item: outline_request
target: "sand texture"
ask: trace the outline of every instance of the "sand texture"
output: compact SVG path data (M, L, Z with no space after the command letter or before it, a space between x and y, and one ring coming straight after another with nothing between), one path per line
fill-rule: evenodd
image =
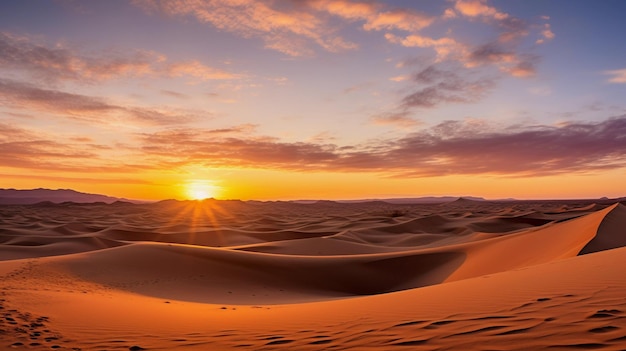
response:
M323 201L315 203L215 201L191 202L166 201L152 204L125 203L0 205L0 349L51 350L396 350L626 350L626 205L609 201L526 201L492 202L461 199L450 203L402 205L382 202L340 203Z

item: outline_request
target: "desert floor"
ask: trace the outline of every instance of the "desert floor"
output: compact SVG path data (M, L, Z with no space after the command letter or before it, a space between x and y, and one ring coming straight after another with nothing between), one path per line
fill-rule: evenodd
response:
M382 202L351 203L319 202L315 203L215 201L189 202L166 201L152 204L50 204L0 206L0 349L38 350L371 350L578 350L583 349L626 350L626 205L609 201L540 201L494 202L463 200L442 204L394 205Z

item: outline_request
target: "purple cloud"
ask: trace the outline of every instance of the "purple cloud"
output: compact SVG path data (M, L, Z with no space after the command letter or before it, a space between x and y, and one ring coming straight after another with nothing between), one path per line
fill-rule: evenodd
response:
M0 102L8 106L18 107L22 110L32 110L48 112L64 117L100 123L107 123L107 119L103 119L103 116L108 116L110 120L123 119L132 121L140 124L155 125L164 125L183 124L195 120L195 116L180 112L141 107L116 105L99 98L78 94L69 93L58 90L40 88L30 84L16 81L0 79Z
M153 76L176 77L184 76L202 80L237 79L241 76L206 66L197 61L169 62L165 55L150 51L137 51L129 53L103 52L96 56L85 55L68 47L52 47L38 43L30 38L18 36L7 32L0 32L0 69L20 70L48 81L85 81L102 80L123 77Z
M176 129L137 134L124 145L115 147L115 152L140 156L138 164L127 164L122 160L110 159L111 147L94 144L89 138L54 138L5 123L0 123L0 163L5 167L28 169L69 170L78 174L100 172L131 172L143 170L184 167L194 165L217 167L242 167L296 171L375 172L383 176L404 178L449 175L472 175L485 174L510 177L539 176L592 172L626 167L626 114L596 122L574 122L553 126L516 126L500 129L478 120L447 121L397 139L370 140L366 143L341 146L326 140L303 142L285 142L277 138L255 134L255 125L243 125L219 129Z
M142 135L142 151L148 155L181 165L194 163L215 166L237 166L294 170L343 171L371 171L392 176L407 177L433 176L455 174L490 174L506 176L537 176L618 168L626 165L626 115L599 122L578 122L555 126L512 127L498 132L482 123L453 121L444 122L432 128L408 135L398 140L385 140L343 147L327 143L323 144L302 142L286 143L275 138L233 134L222 137L210 131L192 130L171 131Z
M398 140L385 156L391 163L402 169L401 163L411 164L413 168L399 173L405 176L442 175L449 174L481 174L485 173L516 176L535 175L545 175L589 171L622 167L626 164L626 115L599 122L579 122L566 124L560 127L540 126L529 128L514 128L510 130L480 132L460 122L447 122L427 131L420 132Z
M452 70L444 70L432 65L413 75L413 81L420 86L418 89L404 96L399 107L404 110L415 108L431 108L444 103L474 102L480 99L490 90L495 86L495 80L488 78L470 79L459 74Z
M2 151L0 154L0 163L5 167L11 167L35 169L39 168L54 169L59 169L64 162L71 162L83 159L93 159L96 155L94 152L85 150L85 148L78 148L52 140L48 139L33 132L10 124L0 123L0 148Z

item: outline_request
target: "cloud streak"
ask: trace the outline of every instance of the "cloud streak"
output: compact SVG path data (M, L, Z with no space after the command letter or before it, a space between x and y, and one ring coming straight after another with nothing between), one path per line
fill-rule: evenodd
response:
M419 108L432 108L445 103L467 103L474 102L480 99L495 86L495 79L482 77L478 78L465 77L456 72L468 73L463 70L458 70L439 68L441 65L432 65L412 75L411 84L416 87L407 93L401 100L399 108L401 112L395 113L406 114L412 109Z
M475 103L482 99L495 88L497 82L501 77L527 78L535 76L541 57L532 53L531 49L522 47L523 39L534 33L539 37L536 44L542 44L556 37L548 23L531 24L489 5L486 0L455 0L436 21L440 25L464 20L488 26L497 35L496 39L481 43L469 43L455 38L453 32L449 31L443 36L437 38L418 32L400 35L388 31L385 36L388 42L406 47L432 49L435 53L434 59L429 60L419 56L402 61L395 67L404 68L416 65L421 69L412 73L413 79L407 79L408 74L398 75L389 79L405 83L398 103L387 115L403 116L410 117L411 112L416 109L431 109L444 104L457 103ZM543 16L541 20L546 21L550 18Z
M11 173L18 169L24 177L31 177L45 179L53 179L58 176L53 172L70 172L74 175L89 174L105 175L105 178L113 179L119 174L128 174L140 171L154 169L147 163L132 163L126 156L132 154L133 150L127 146L99 144L89 138L66 136L38 131L7 123L0 122L0 167L4 172ZM23 170L37 170L34 173ZM69 178L62 176L60 180ZM80 178L72 177L77 180Z
M291 56L311 55L313 51L308 47L311 42L329 52L335 52L356 49L359 45L344 38L330 25L332 16L350 22L360 21L365 31L380 31L387 30L418 31L431 25L436 20L433 16L407 9L390 9L382 3L341 0L313 0L293 2L287 1L282 2L250 0L241 0L236 2L224 0L201 1L189 0L134 0L134 4L149 12L157 12L176 17L190 16L203 23L207 23L219 29L235 33L246 38L259 38L265 43L265 47L276 50Z
M587 122L568 123L561 126L538 126L500 131L488 131L482 132L469 124L456 121L446 122L429 131L417 133L399 140L393 149L389 151L388 157L396 161L404 159L417 165L416 169L399 173L404 176L415 176L455 174L494 174L512 176L537 176L568 173L586 172L623 167L626 163L626 115L597 123Z
M311 44L330 52L358 49L358 44L341 37L336 19L352 24L358 23L365 32L383 32L386 40L391 43L408 47L434 50L436 57L432 63L451 62L459 63L466 68L495 67L503 73L515 77L522 78L534 76L540 58L521 49L520 40L533 33L537 35L536 43L544 43L555 37L549 23L534 25L489 5L486 0L457 0L441 14L428 14L411 9L390 7L387 3L376 1L325 0L283 1L285 2L245 0L235 2L223 0L134 0L134 4L151 13L160 13L177 18L190 17L219 29L234 33L245 38L260 38L266 47L291 56L308 56L314 53ZM486 24L496 31L498 39L487 43L468 43L456 38L451 26L439 36L424 33L424 29L431 28L436 24L447 26L450 21L466 21ZM437 93L430 90L422 92L437 101ZM542 17L546 22L550 17Z
M134 159L142 159L140 163L132 164L108 158L112 148L90 142L58 138L52 140L43 135L5 123L0 123L0 163L6 168L71 171L77 174L100 172L127 172L184 168L191 166L267 169L295 171L371 172L387 177L409 178L451 175L486 175L506 177L545 176L550 175L597 172L626 166L626 115L597 122L574 122L551 126L514 126L502 129L480 120L450 121L406 135L398 139L375 140L355 145L339 145L324 139L312 139L307 142L286 142L276 138L256 134L255 125L243 125L219 129L172 129L149 133L141 133L129 138L126 145L116 147L115 153L132 154Z
M514 40L528 35L528 24L524 21L507 13L500 11L494 7L488 5L486 0L457 0L454 5L454 9L459 15L474 19L478 19L486 23L494 24L503 30L499 36L499 41L506 42Z
M413 10L397 8L395 9L388 9L382 3L374 2L366 2L342 0L314 0L308 2L309 6L318 11L327 13L347 20L364 22L362 28L367 31L396 30L401 30L411 32L420 30L429 26L435 21L435 17Z
M605 75L609 75L610 77L608 80L609 83L624 84L626 83L626 67L625 69L611 70L610 70L603 72Z
M239 167L266 168L301 171L377 172L382 175L398 177L415 177L466 174L486 174L504 176L542 176L569 173L583 173L623 167L626 162L626 115L599 122L579 122L553 126L512 127L502 130L496 130L483 123L472 121L448 121L429 129L410 134L398 140L385 140L358 145L342 146L329 143L300 142L288 143L275 138L243 134L236 130L226 135L219 135L210 131L184 129L141 135L141 151L169 165L199 164L214 167Z
M63 118L68 118L101 124L121 123L130 121L142 125L171 125L189 123L197 117L190 114L162 109L117 105L100 98L50 89L42 89L31 84L10 80L0 79L0 100L4 105L27 110L41 111L54 114Z
M198 130L180 129L143 135L142 151L152 156L160 157L169 164L178 164L199 163L205 166L218 167L245 167L299 169L306 169L310 164L313 169L328 166L340 156L336 153L337 147L330 144L321 144L301 142L290 143L280 142L277 138L247 135L243 136L239 134L239 130Z
M302 39L310 40L329 51L337 51L354 48L356 44L349 42L334 34L324 26L322 21L310 12L302 10L300 6L286 2L282 3L283 8L271 6L273 2L244 0L235 2L222 0L204 1L180 0L163 1L153 0L135 0L134 4L149 12L157 12L176 17L190 16L203 23L208 23L219 29L236 33L247 38L261 38L267 47L292 56L299 56L311 53L306 44L302 43Z
M371 123L378 125L390 125L395 126L401 128L411 128L419 125L420 123L414 119L407 116L406 113L397 113L393 114L388 114L371 117Z
M488 5L486 0L457 0L451 8L446 9L438 21L442 23L449 21L458 21L464 19L489 25L498 33L497 39L484 43L468 43L454 38L452 33L436 38L416 32L406 35L399 35L391 33L384 34L389 42L407 47L430 48L436 52L435 64L447 61L459 63L466 68L495 67L500 71L508 75L519 78L530 77L536 75L536 66L539 61L540 57L531 53L526 49L522 49L521 40L534 32L537 37L535 44L542 44L554 38L554 34L549 23L544 23L540 26L534 25ZM549 16L542 19L547 21Z
M475 47L464 59L464 63L466 67L474 67L484 65L494 65L501 71L515 77L527 77L534 76L536 72L536 65L539 60L539 56L528 54L521 54L517 53L511 49L507 49L504 45L498 42L491 42L486 44Z
M22 168L31 169L65 169L60 165L70 162L89 160L93 160L96 155L94 152L86 151L85 148L76 148L71 145L61 143L47 138L32 131L12 125L4 123L0 123L0 148L2 151L0 154L0 164L4 167Z
M98 55L86 55L62 45L52 46L38 43L31 38L0 31L0 69L13 71L18 70L31 74L35 77L50 81L99 81L127 77L185 77L203 81L212 80L237 79L241 76L215 68L209 67L196 60L175 62L170 62L165 55L150 51L139 51L123 54L111 52L103 52Z

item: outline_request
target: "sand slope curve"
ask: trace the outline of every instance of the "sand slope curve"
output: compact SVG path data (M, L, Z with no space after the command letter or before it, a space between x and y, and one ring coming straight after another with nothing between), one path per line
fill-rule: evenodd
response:
M301 239L300 233L265 244L254 244L242 247L223 248L155 242L135 242L116 247L84 253L43 259L38 263L40 267L71 275L80 280L126 291L176 300L216 303L252 304L259 303L293 303L392 292L459 280L546 263L575 256L601 233L603 237L613 233L621 222L615 220L623 217L624 206L617 204L570 220L550 223L499 235L475 234L450 236L445 245L436 246L426 245L395 247L391 250L385 250L385 240L395 243L398 235L438 235L434 234L405 234L406 230L416 223L432 224L431 217L423 221L411 221L388 227L380 226L364 230L370 242L357 243L339 239L335 236ZM339 252L343 254L323 255L324 250Z

